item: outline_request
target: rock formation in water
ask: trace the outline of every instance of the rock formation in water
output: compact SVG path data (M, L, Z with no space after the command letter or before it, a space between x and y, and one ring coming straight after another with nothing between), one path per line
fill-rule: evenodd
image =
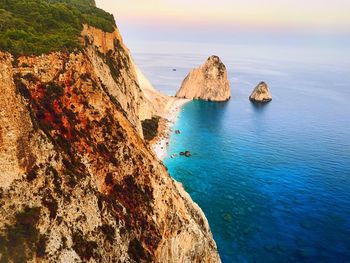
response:
M225 101L229 100L231 96L230 84L227 75L227 71L225 65L221 61L219 57L215 56L210 56L205 63L198 68L192 70L187 76L184 80L179 90L176 94L176 97L180 98L195 99L199 99L209 101L217 101L215 102Z
M155 156L142 138L141 120L152 117L156 112L155 106L148 100L141 89L134 65L117 29L110 33L85 25L82 34L83 48L74 52L55 52L38 56L25 56L13 57L10 53L0 52L0 247L0 262L207 262L221 262L207 221L203 213L181 186L170 177L165 167Z
M265 103L270 102L272 99L272 95L271 97L270 92L268 86L265 82L260 82L257 86L253 91L249 98L251 102Z

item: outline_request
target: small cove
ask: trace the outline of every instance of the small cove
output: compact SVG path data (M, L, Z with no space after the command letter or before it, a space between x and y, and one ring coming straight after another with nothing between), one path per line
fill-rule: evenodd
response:
M208 219L223 262L346 262L350 256L350 126L349 115L350 83L349 60L336 56L324 56L323 61L317 56L310 56L301 63L302 55L295 57L287 54L283 57L268 54L258 60L249 52L230 53L222 51L221 57L229 71L233 98L227 103L212 103L197 101L185 104L172 130L180 130L181 134L172 133L167 157L164 162L173 177L184 184L185 188L204 211ZM191 68L200 64L207 58L199 49L194 55L178 53L172 55L160 53L136 53L136 60L156 87L169 94L174 94L182 80ZM260 80L264 80L269 84L273 98L272 102L263 106L250 103L247 96ZM192 154L191 158L179 157L172 159L169 155L190 149Z

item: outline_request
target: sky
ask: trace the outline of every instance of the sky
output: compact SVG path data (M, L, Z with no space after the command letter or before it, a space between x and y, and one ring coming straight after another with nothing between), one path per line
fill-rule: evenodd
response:
M169 25L193 23L199 26L209 24L224 25L228 26L237 25L243 26L286 27L321 27L341 29L345 29L350 27L350 0L126 0L97 0L96 3L100 7L115 14L116 18L124 22L139 23L164 23Z
M136 39L186 39L206 39L211 38L232 39L232 34L241 35L254 33L257 37L266 38L276 32L290 35L296 33L316 37L325 33L330 34L350 34L350 0L96 0L97 6L115 15L117 23L125 38Z

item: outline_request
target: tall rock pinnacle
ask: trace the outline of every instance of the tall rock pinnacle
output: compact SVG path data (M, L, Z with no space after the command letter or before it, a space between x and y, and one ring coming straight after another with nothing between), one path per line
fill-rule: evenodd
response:
M199 99L209 101L214 101L218 102L225 101L229 100L231 96L230 84L227 77L227 71L225 66L222 62L218 56L210 56L205 63L198 68L192 70L187 76L184 80L181 87L175 96L180 98L195 99Z

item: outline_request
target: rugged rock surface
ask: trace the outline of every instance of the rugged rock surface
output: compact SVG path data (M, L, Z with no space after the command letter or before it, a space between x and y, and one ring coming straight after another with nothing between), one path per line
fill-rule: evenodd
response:
M182 98L193 99L199 99L209 101L217 101L215 102L225 101L229 100L231 96L230 84L227 77L227 71L225 65L221 61L219 57L215 56L210 56L207 60L203 65L198 68L191 71L184 80L181 87L177 93L176 92L176 97Z
M150 102L150 109L152 113L165 119L169 119L169 113L174 107L174 105L178 105L180 103L187 102L187 100L170 96L163 94L153 87L153 86L149 81L144 75L137 65L132 61L135 69L136 73L137 80L142 91L147 100Z
M141 121L145 119L150 119L156 113L152 104L145 96L141 89L134 64L129 52L123 43L122 37L117 29L112 33L107 33L95 28L91 27L85 25L82 34L86 49L86 54L91 62L92 64L92 69L111 95L119 102L124 111L126 111L128 118L136 128L141 135L142 133Z
M141 91L130 56L117 30L110 34L85 26L82 34L85 48L74 53L57 52L37 57L22 57L15 59L8 53L0 53L0 251L0 262L204 262L221 262L205 216L180 185L173 180L142 139L141 119L152 117L154 108Z
M144 75L137 65L133 62L132 62L136 72L136 76L140 87L143 92L144 95L150 103L152 108L153 112L159 116L165 117L166 116L168 112L167 111L172 100L173 99L168 96L164 94L163 94L154 88L152 84L149 81Z
M269 102L272 100L272 95L271 97L270 92L268 86L265 82L260 82L257 86L253 91L249 98L252 102L264 103Z

